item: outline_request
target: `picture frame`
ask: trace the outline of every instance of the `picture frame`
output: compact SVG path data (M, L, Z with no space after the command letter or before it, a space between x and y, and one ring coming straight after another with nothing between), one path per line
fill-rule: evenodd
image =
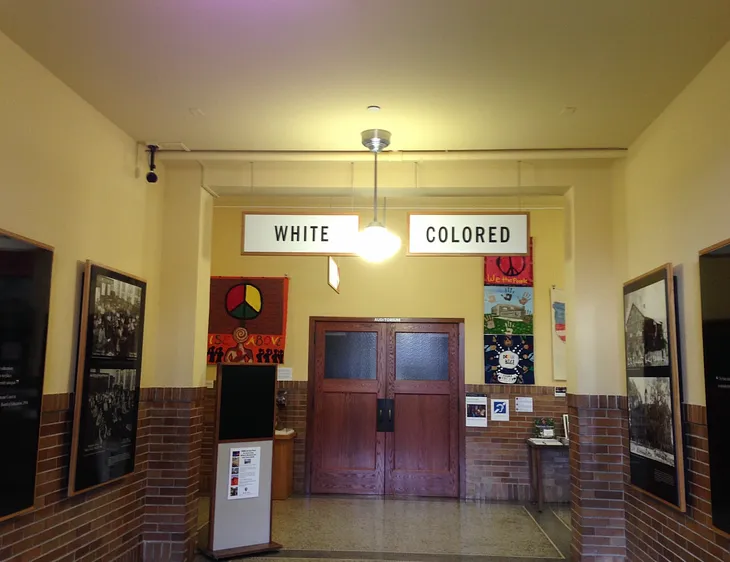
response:
M54 248L46 244L0 229L0 449L9 461L0 463L0 522L31 512L36 508L37 472L43 401L47 338L54 256Z
M676 320L676 302L675 281L672 264L666 264L623 284L624 312L623 317L629 418L630 464L630 480L632 487L681 512L687 510L682 413L682 395L678 349L678 328Z
M146 282L142 279L87 260L84 270L76 379L74 398L74 413L68 489L68 495L72 496L124 478L134 473L139 403L146 292Z

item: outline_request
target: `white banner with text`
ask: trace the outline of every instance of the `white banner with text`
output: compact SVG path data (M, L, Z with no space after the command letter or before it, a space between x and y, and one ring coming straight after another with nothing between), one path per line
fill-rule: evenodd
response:
M529 215L525 213L484 214L476 213L454 214L431 214L409 213L409 234L408 253L412 255L525 255L529 253Z
M315 255L346 255L354 253L355 241L359 228L359 216L354 214L342 215L328 214L318 215L296 214L251 214L245 213L243 217L242 254L292 254Z

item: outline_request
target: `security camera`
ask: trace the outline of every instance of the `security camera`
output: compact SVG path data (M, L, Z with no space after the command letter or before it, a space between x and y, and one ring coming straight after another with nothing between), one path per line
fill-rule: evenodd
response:
M158 174L154 171L156 167L154 159L155 159L155 154L159 147L156 145L151 144L147 146L149 156L149 167L150 171L146 174L146 179L148 183L156 183L158 180Z

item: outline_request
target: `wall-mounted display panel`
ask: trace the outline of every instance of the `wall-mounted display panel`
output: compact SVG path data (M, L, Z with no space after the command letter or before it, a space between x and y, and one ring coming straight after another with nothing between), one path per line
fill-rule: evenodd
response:
M0 463L0 521L33 509L35 501L36 474L40 426L53 255L53 249L40 243L0 230L0 450L3 459Z

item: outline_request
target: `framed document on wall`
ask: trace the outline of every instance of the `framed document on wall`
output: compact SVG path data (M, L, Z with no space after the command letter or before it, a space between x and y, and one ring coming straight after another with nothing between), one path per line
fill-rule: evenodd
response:
M49 246L0 230L0 449L3 459L0 463L0 521L32 510L35 502L36 473L41 415L53 251Z
M667 264L624 284L624 319L630 448L630 483L639 490L683 512L686 507L681 403L682 397L678 353L675 293L675 284L672 265Z
M146 289L146 283L141 279L87 261L84 274L75 395L75 400L69 483L69 496L119 479L134 472Z

